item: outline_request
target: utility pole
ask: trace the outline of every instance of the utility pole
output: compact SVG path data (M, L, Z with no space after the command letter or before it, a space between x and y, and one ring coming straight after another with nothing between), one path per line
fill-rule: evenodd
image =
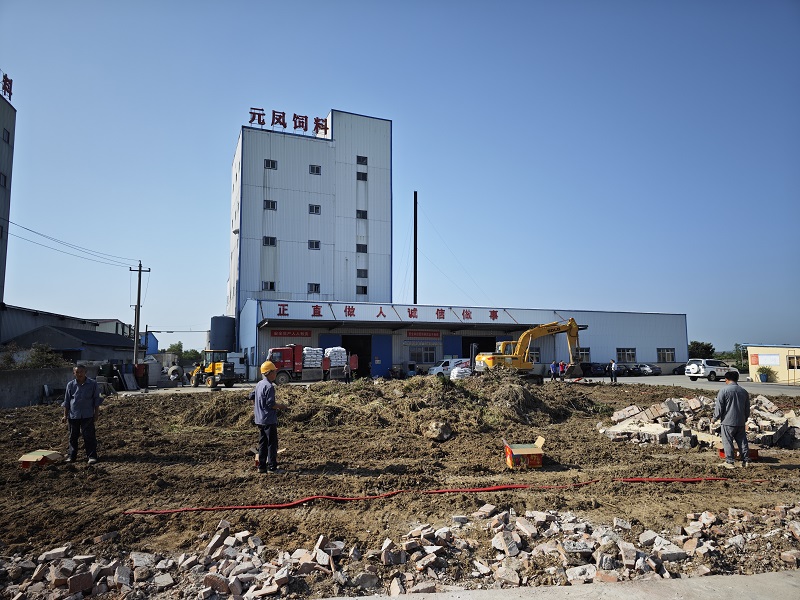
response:
M418 247L417 238L418 233L417 226L418 221L417 216L418 205L417 198L417 191L414 191L413 236L413 261L414 265L413 272L413 304L417 305L417 245Z
M138 273L137 300L135 307L135 322L134 327L135 331L134 344L134 358L133 362L134 366L138 364L139 338L140 315L141 301L141 281L142 273L145 272L149 273L151 269L143 269L140 260L137 269L129 268L130 272L137 271Z

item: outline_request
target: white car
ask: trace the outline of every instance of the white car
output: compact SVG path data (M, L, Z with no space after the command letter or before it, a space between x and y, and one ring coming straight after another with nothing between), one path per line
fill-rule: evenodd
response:
M691 381L695 381L699 378L706 378L710 381L714 381L718 379L724 379L725 373L733 371L738 373L738 369L720 360L712 359L703 359L695 358L689 360L685 368L685 375L689 377Z
M442 377L449 377L455 368L464 367L469 367L470 363L470 358L452 358L450 359L446 359L438 362L428 370L428 375L436 375Z

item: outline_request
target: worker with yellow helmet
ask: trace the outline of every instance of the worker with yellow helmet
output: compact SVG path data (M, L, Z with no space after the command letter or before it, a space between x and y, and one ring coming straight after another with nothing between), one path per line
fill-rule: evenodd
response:
M276 402L275 388L274 381L277 375L277 368L273 362L267 360L261 364L260 369L262 377L250 395L250 399L254 401L254 421L260 431L258 451L258 472L263 473L284 473L283 469L278 468L277 461L278 438L277 433L277 410L285 410L287 406Z

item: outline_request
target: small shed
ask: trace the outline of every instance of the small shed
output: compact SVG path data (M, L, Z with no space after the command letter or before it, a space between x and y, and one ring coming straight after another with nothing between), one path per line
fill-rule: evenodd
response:
M760 366L768 366L776 372L776 383L792 385L800 385L800 345L747 345L751 377L755 382L759 380L757 371Z
M56 326L46 325L23 334L9 340L24 348L30 347L35 343L47 344L52 350L59 353L66 359L72 362L85 361L107 361L115 363L132 363L133 359L134 340L128 337L113 333L76 329ZM144 356L144 347L140 351Z

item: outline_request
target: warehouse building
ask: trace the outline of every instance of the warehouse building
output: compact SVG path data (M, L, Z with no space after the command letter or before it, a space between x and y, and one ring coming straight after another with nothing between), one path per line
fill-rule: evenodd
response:
M269 349L294 344L325 348L341 346L359 357L359 374L381 376L410 362L425 368L444 358L468 356L474 343L479 351L493 351L496 341L513 340L531 326L573 318L588 328L580 333L581 361L592 362L655 363L669 368L688 361L686 317L682 314L667 314L496 307L481 307L395 304L392 300L392 121L333 110L324 119L315 117L311 133L308 117L254 108L250 112L250 122L241 128L232 167L231 232L227 311L231 317L231 336L214 332L223 319L212 320L211 339L232 339L229 349L244 353L253 380L257 375L255 367L268 357ZM536 339L533 344L541 362L569 359L564 335Z

